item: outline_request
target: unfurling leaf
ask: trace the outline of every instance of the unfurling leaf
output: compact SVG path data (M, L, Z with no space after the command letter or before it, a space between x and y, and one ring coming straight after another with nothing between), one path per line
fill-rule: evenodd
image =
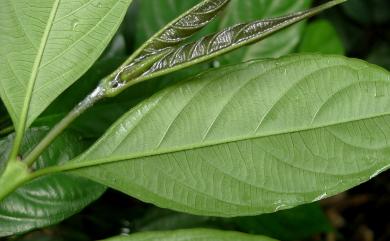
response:
M113 73L104 82L109 81L109 87L116 89L122 82L121 77L122 73L126 73L128 79L136 78L141 75L157 61L166 54L173 51L174 47L180 44L209 23L216 17L218 13L226 7L230 0L205 0L192 8L168 24L147 41L127 60Z
M158 48L151 47L152 51L158 49L157 53L153 53L150 58L146 55L136 60L124 67L121 67L119 71L113 79L107 79L103 81L107 91L107 95L112 96L118 94L124 89L136 83L165 74L202 62L244 46L259 41L276 32L302 20L345 1L346 0L334 0L314 8L285 16L271 19L254 21L252 22L239 24L225 29L217 33L204 37L194 42L178 46L167 47L167 45L161 44L157 44ZM170 39L182 39L180 35L175 36L173 31L172 34L167 34ZM159 46L166 46L162 48Z

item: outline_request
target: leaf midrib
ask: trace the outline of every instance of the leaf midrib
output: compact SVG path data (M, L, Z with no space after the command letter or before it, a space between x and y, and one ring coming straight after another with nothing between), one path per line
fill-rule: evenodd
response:
M277 132L265 134L259 134L247 137L243 136L230 139L226 139L219 141L213 141L201 143L200 145L191 145L183 146L179 148L168 148L163 150L153 151L141 153L136 153L131 155L123 156L119 156L108 158L102 159L88 160L86 161L75 159L61 166L60 167L61 171L69 171L77 169L81 169L99 165L101 165L130 160L161 155L170 154L179 152L192 150L206 148L225 144L262 138L295 133L307 131L329 127L341 125L349 123L373 119L374 118L378 118L390 115L390 112L385 112L385 113L377 115L365 117L366 118L353 119L321 125L305 128L301 128L294 130L285 130Z
M53 25L55 17L57 13L60 1L61 0L55 0L53 3L51 12L50 12L48 20L45 29L41 38L40 44L35 58L28 83L24 100L18 123L16 125L16 135L14 144L13 149L11 155L11 159L16 156L21 144L21 139L22 139L26 128L29 110L33 92L39 71L39 67L43 58L44 53L47 43L49 36L50 31Z

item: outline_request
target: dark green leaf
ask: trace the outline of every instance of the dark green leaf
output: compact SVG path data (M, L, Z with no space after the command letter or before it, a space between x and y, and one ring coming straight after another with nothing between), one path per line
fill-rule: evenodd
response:
M367 59L369 62L379 65L388 69L389 71L390 69L390 60L389 55L390 57L390 46L389 42L379 42L373 47L373 51L370 53Z
M143 218L134 220L135 224L134 228L138 231L174 230L188 228L214 228L230 230L238 230L242 232L263 235L282 240L287 241L303 240L311 236L323 233L331 232L332 228L327 218L320 207L317 203L313 203L286 210L279 211L275 213L256 216L233 218L219 218L202 216L198 216L161 209L155 208L151 209Z
M389 10L390 8L390 2L386 0L369 0L371 1L363 0L351 0L346 3L343 7L346 13L353 19L361 23L366 24L379 23L383 23L390 20Z
M303 36L302 41L299 47L299 52L315 52L325 54L337 54L344 55L345 51L343 44L338 35L338 34L330 22L326 20L317 20L310 23L305 30Z
M332 227L327 218L317 203L299 206L295 208L281 211L274 213L261 215L257 217L243 217L235 218L232 220L238 227L237 229L243 232L265 235L268 236L285 241L289 241L304 240L318 234L330 232L332 231Z
M56 174L37 179L19 188L4 200L0 202L0 236L6 236L57 223L78 212L87 205L101 195L105 188L100 185L80 177L75 177L68 174ZM37 169L64 163L84 150L78 138L70 133L65 133L53 143L47 151L38 159L33 168ZM28 131L22 147L22 151L27 151L39 141L47 132L48 128L33 128ZM8 156L14 135L10 136L0 141L1 154L0 164L5 160L3 158Z

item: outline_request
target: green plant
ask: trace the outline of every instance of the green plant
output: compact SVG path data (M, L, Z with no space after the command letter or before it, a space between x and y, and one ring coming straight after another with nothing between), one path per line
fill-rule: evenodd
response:
M102 78L93 91L65 115L55 113L60 119L56 126L51 124L59 119L41 114L95 62L115 33L131 0L89 1L79 3L55 1L4 1L0 7L0 27L4 33L0 38L0 64L3 69L1 73L0 94L15 128L5 127L0 133L16 130L0 140L1 155L0 167L0 236L6 236L56 223L75 213L97 198L109 187L158 206L192 214L228 217L269 213L322 199L341 192L366 181L389 168L388 149L389 73L378 67L359 60L334 55L302 54L272 59L263 59L240 63L256 55L241 47L261 40L276 32L344 1L334 0L309 10L277 18L234 25L225 19L218 24L224 29L217 33L212 21L232 1L226 0L205 0L178 17L143 44L112 73ZM81 115L103 99L115 97L108 110L114 105L118 94L135 85L212 59L236 49L232 54L219 59L220 63L236 64L204 72L195 76L191 72L182 74L192 78L166 88L132 108L105 131L101 127L95 128L105 133L91 146L74 131L64 131ZM195 240L237 240L234 234L215 231L193 230L174 233L139 234L139 240L181 238L193 235ZM242 240L271 240L265 237L240 235ZM198 32L207 27L216 32L200 38ZM302 50L311 49L311 41L303 41ZM87 124L97 121L93 116ZM137 235L128 240L138 240Z

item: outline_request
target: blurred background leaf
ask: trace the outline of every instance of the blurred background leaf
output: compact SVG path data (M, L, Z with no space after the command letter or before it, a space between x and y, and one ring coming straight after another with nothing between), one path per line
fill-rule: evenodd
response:
M346 52L342 42L337 33L335 29L329 21L321 19L312 22L307 26L303 34L301 42L299 46L299 52L315 52L325 54L338 54L342 55Z

